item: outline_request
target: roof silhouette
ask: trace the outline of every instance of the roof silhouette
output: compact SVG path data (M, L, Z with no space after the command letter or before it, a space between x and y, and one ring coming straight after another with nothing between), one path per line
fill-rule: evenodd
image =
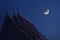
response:
M1 33L0 34L1 34L0 38L1 36L0 40L46 40L46 38L40 33L38 31L35 27L34 24L25 19L24 17L19 14L15 15L17 14L13 14L13 15L12 19L9 15L6 15L5 19Z

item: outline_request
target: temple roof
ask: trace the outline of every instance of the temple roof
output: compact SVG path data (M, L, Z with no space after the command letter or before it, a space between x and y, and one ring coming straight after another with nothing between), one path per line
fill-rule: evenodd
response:
M40 33L38 31L35 27L34 24L25 19L24 17L18 14L16 16L14 13L12 18L7 14L4 21L3 27L1 33L1 40L46 40L46 38Z

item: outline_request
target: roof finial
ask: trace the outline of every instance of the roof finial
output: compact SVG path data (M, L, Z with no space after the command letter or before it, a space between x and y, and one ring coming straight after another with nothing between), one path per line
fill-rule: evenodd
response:
M11 4L13 12L13 16L15 16L17 12L16 11L14 7L14 3Z

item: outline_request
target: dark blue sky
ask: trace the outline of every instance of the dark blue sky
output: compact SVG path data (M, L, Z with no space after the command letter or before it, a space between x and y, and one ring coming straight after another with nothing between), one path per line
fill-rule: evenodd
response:
M22 15L28 19L28 20L32 21L32 22L36 27L39 31L40 32L44 35L45 35L49 38L51 39L49 40L60 40L60 0L16 0L18 1L14 0L6 0L6 6L9 12L9 14L11 17L13 13L13 9L14 9L16 13L18 8L19 9L21 13L21 15ZM3 21L5 16L4 7L4 0L0 0L0 30L2 27ZM50 10L50 14L46 16L46 15L43 14L43 12L48 8Z

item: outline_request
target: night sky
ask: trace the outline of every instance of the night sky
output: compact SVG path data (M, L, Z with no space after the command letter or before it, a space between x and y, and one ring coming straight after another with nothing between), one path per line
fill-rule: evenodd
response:
M14 15L13 14L13 10L17 13L18 8L19 10L21 15L23 15L25 17L35 25L39 32L40 32L44 35L47 35L45 36L51 40L60 40L60 0L6 0L6 6L10 16ZM0 0L0 31L2 28L5 16L6 12L5 14L4 7L4 3L5 1L4 0ZM48 15L44 15L43 12L47 10L48 8L50 11Z

